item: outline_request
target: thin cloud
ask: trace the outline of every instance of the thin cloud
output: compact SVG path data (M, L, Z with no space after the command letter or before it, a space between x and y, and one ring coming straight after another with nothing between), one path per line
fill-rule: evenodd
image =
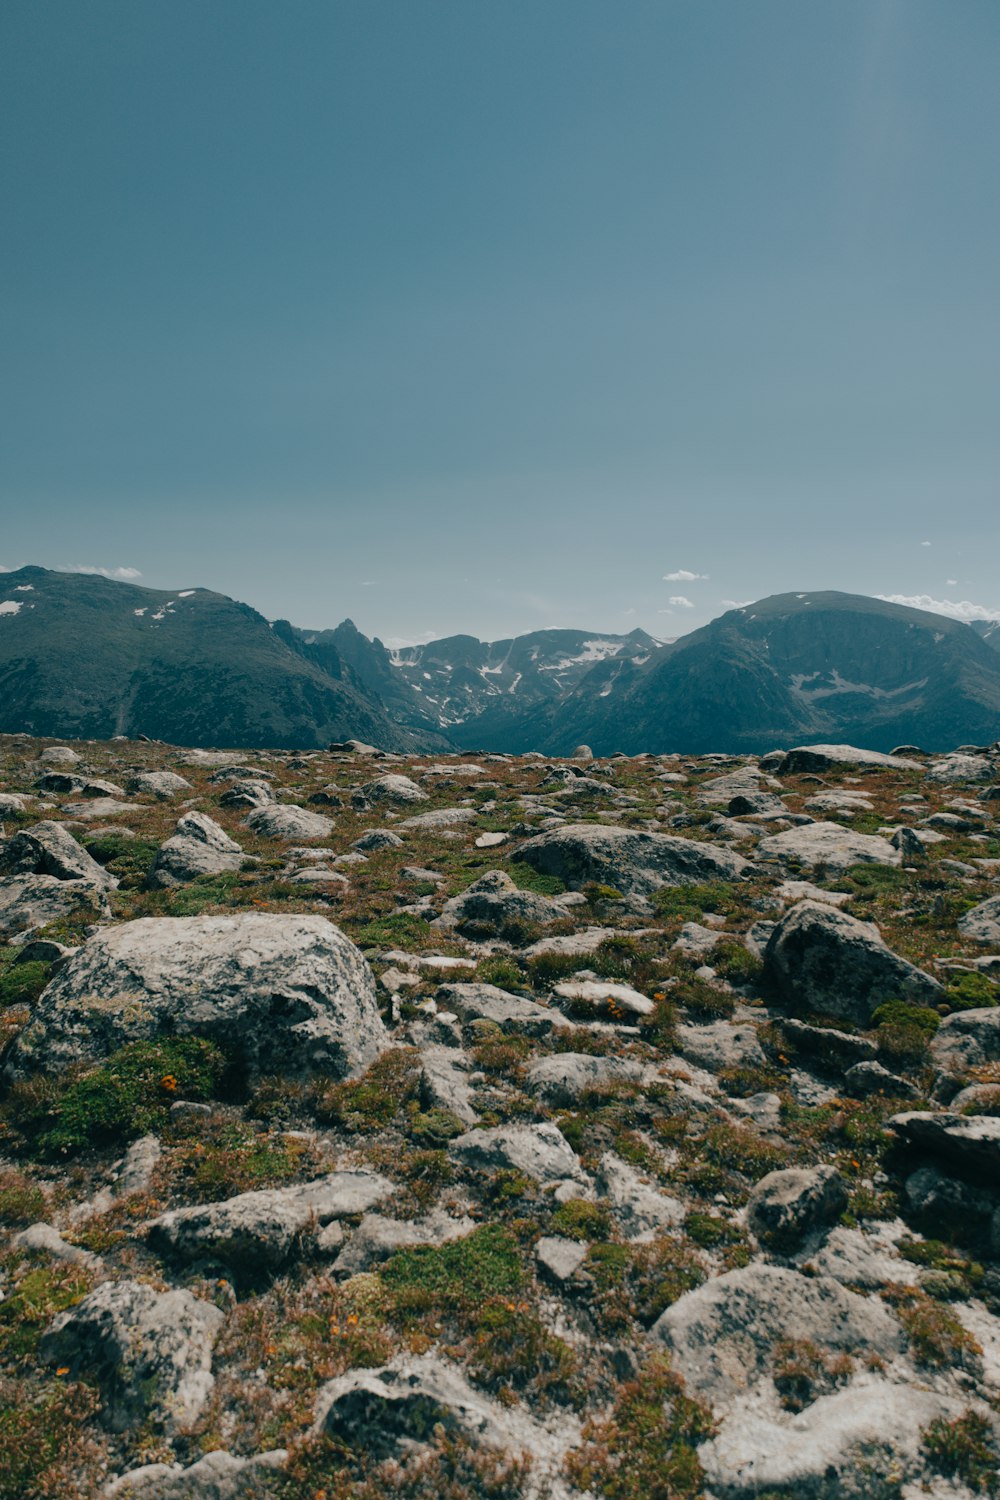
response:
M727 609L741 609L745 608L754 601L750 599L743 601L739 601L728 599L722 599L720 602L723 607Z
M690 609L694 608L694 602L682 595L670 596L669 601L670 605L676 608L681 608Z
M928 540L923 540L920 545L923 547L927 548L931 547L932 543Z
M961 601L939 600L925 594L908 596L900 594L875 596L884 601L943 615L953 619L968 622L976 620L992 621L1000 619L1000 604L990 607L965 600Z
M681 582L690 582L703 580L707 580L710 576L687 570L681 569L669 573L663 576L664 581Z
M57 570L74 574L97 575L122 581L133 581L143 576L141 571L133 567L108 567L85 565L64 565Z

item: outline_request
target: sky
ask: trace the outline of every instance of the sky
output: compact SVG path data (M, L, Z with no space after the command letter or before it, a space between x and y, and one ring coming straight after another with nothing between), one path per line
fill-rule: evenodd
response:
M392 644L466 631L490 639L553 625L676 636L738 603L780 592L828 588L893 597L967 617L1000 615L1000 5L988 0L327 0L3 0L0 24L0 564L102 570L161 588L212 587L309 628L346 618Z

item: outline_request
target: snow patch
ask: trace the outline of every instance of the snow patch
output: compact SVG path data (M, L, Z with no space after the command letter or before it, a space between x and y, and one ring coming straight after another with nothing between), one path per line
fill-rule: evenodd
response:
M34 591L34 586L30 585L21 585L15 587L15 592L30 592Z
M0 615L15 615L22 609L22 603L19 601L7 600L0 603Z
M133 612L136 617L141 617L145 615L148 607L142 607L140 608L136 608Z
M184 591L180 591L177 598L185 598L190 597L197 591L193 590L188 590Z

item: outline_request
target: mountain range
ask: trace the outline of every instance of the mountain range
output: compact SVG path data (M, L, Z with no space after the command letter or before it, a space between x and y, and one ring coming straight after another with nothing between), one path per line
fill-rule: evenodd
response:
M542 630L490 643L463 634L395 650L362 634L349 619L334 629L307 630L284 620L269 622L252 607L201 587L168 592L102 578L25 566L0 581L0 732L95 739L141 734L183 745L316 747L354 737L399 752L471 749L568 754L584 741L596 752L755 752L812 739L839 740L882 751L904 741L939 750L963 741L990 742L1000 737L1000 622L966 622L868 597L835 592L787 593L734 609L676 641L662 642L638 629L625 636L580 630Z

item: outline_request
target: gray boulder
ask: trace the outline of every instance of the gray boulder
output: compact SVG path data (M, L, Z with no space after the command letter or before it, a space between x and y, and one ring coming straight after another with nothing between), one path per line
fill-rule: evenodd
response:
M979 942L1000 945L1000 893L977 905L963 915L958 922L958 929L964 936Z
M399 828L406 830L430 830L447 828L475 821L479 811L475 808L465 807L453 807L434 810L405 819L398 824Z
M135 774L128 782L130 790L153 796L161 800L168 800L187 791L193 791L192 784L183 777L170 771L153 771Z
M683 1221L685 1209L681 1202L660 1192L651 1184L643 1180L633 1168L614 1153L608 1152L601 1158L596 1175L596 1184L599 1195L606 1200L625 1238L633 1242L649 1241Z
M30 875L49 877L61 881L83 881L100 890L113 889L119 882L96 862L61 823L45 820L16 833L0 850L0 876L16 877Z
M404 806L429 800L428 794L407 776L399 774L388 774L363 784L352 791L351 798L355 808L384 805L393 806Z
M359 950L325 917L247 913L232 916L142 919L96 933L66 962L40 998L32 1018L15 1045L7 1071L16 1077L102 1059L125 1043L170 1034L205 1035L242 1058L250 1075L280 1071L299 1076L317 1070L343 1075L363 1070L387 1043L378 1009L373 976Z
M234 781L219 798L219 805L228 808L251 810L270 806L276 803L277 799L271 786L263 779L254 778Z
M390 1257L398 1250L416 1245L438 1245L467 1236L477 1227L475 1221L467 1217L455 1218L441 1210L436 1210L423 1218L414 1220L392 1219L375 1214L366 1215L334 1262L334 1268L339 1275L351 1276L368 1270Z
M152 889L176 888L201 876L239 870L244 862L243 850L220 826L204 813L192 811L183 815L177 823L175 834L161 845L147 879L147 885Z
M797 747L785 752L776 769L779 776L790 775L827 770L837 765L877 769L887 768L923 770L921 763L898 755L890 755L841 744L819 744Z
M471 1131L448 1142L448 1154L459 1163L479 1170L494 1171L505 1169L520 1170L543 1184L581 1177L582 1169L579 1159L557 1127L549 1122L532 1125L514 1125Z
M812 1168L791 1168L770 1173L758 1182L751 1193L747 1211L748 1223L759 1240L769 1249L788 1250L815 1230L833 1223L847 1205L847 1191L840 1173L829 1164Z
M878 836L856 833L836 823L817 822L791 828L762 840L756 850L758 858L790 868L804 866L811 868L823 867L836 875L856 865L871 863L897 867L903 858L888 840Z
M766 1065L767 1060L759 1041L757 1029L752 1023L722 1020L705 1025L680 1024L677 1028L677 1049L681 1055L712 1073L718 1073L724 1069L744 1066L761 1067Z
M1000 1062L1000 1006L956 1012L945 1017L930 1044L931 1059L939 1074L939 1084L944 1080L952 1080L955 1087L974 1069L983 1068Z
M480 983L455 983L441 985L434 996L438 1007L454 1013L467 1022L482 1019L492 1021L506 1032L516 1032L531 1036L547 1036L555 1027L564 1027L566 1022L562 1015L531 1000L510 993L496 986Z
M283 1467L288 1457L287 1450L277 1449L248 1458L237 1457L224 1450L214 1450L189 1467L156 1463L133 1470L112 1481L102 1492L102 1500L247 1500L274 1492L266 1480Z
M173 1210L151 1221L146 1228L150 1245L159 1253L181 1261L195 1261L205 1258L220 1260L238 1272L252 1275L275 1272L308 1249L317 1231L335 1219L365 1212L395 1191L392 1182L376 1173L347 1170L289 1188L249 1192L225 1201Z
M983 1115L963 1115L925 1111L912 1111L892 1116L889 1126L908 1143L953 1164L958 1171L968 1171L974 1174L984 1174L994 1182L1000 1177L1000 1117Z
M525 1077L525 1087L549 1105L556 1107L572 1107L584 1094L597 1093L640 1082L644 1072L642 1064L628 1060L586 1054L560 1053L538 1059L528 1067Z
M399 847L404 843L399 835L389 830L373 829L364 833L352 843L351 848L357 851L368 852L373 852L389 848Z
M484 926L500 932L509 922L525 922L533 924L545 924L565 918L567 910L559 904L537 893L520 890L509 875L499 870L492 870L485 873L463 892L447 901L433 926L460 929L471 925Z
M644 896L661 887L743 878L752 868L744 858L713 844L645 831L594 824L578 824L557 828L528 839L519 849L519 858L541 873L559 876L570 889L578 890L590 883L606 884L624 894Z
M103 1396L102 1419L113 1431L124 1431L147 1421L168 1436L190 1425L198 1416L212 1390L211 1352L224 1320L222 1311L182 1289L161 1293L147 1285L131 1281L105 1282L56 1319L41 1339L40 1356L43 1363L68 1367L71 1379L83 1374L96 1378Z
M60 746L50 746L43 750L39 757L40 762L44 764L71 767L81 763L81 758L79 754L68 747Z
M916 1004L933 1005L943 1000L944 990L936 980L889 949L874 925L865 923L823 903L804 901L791 908L779 921L768 942L764 956L764 980L786 1005L838 1016L864 1026L880 1003L902 997Z
M303 839L308 841L328 838L334 826L330 818L298 806L274 804L252 810L244 820L245 825L261 836L284 840Z
M684 1379L689 1393L716 1403L730 1399L772 1372L775 1347L783 1340L811 1340L827 1352L861 1356L876 1354L887 1361L904 1350L906 1342L901 1326L879 1300L854 1294L829 1277L808 1277L794 1270L757 1262L716 1278L687 1293L665 1311L654 1325L651 1333L671 1349L675 1366Z
M111 915L104 891L86 880L61 880L54 877L29 875L9 880L0 880L0 938L26 940L34 932L86 908L92 909L95 917Z

